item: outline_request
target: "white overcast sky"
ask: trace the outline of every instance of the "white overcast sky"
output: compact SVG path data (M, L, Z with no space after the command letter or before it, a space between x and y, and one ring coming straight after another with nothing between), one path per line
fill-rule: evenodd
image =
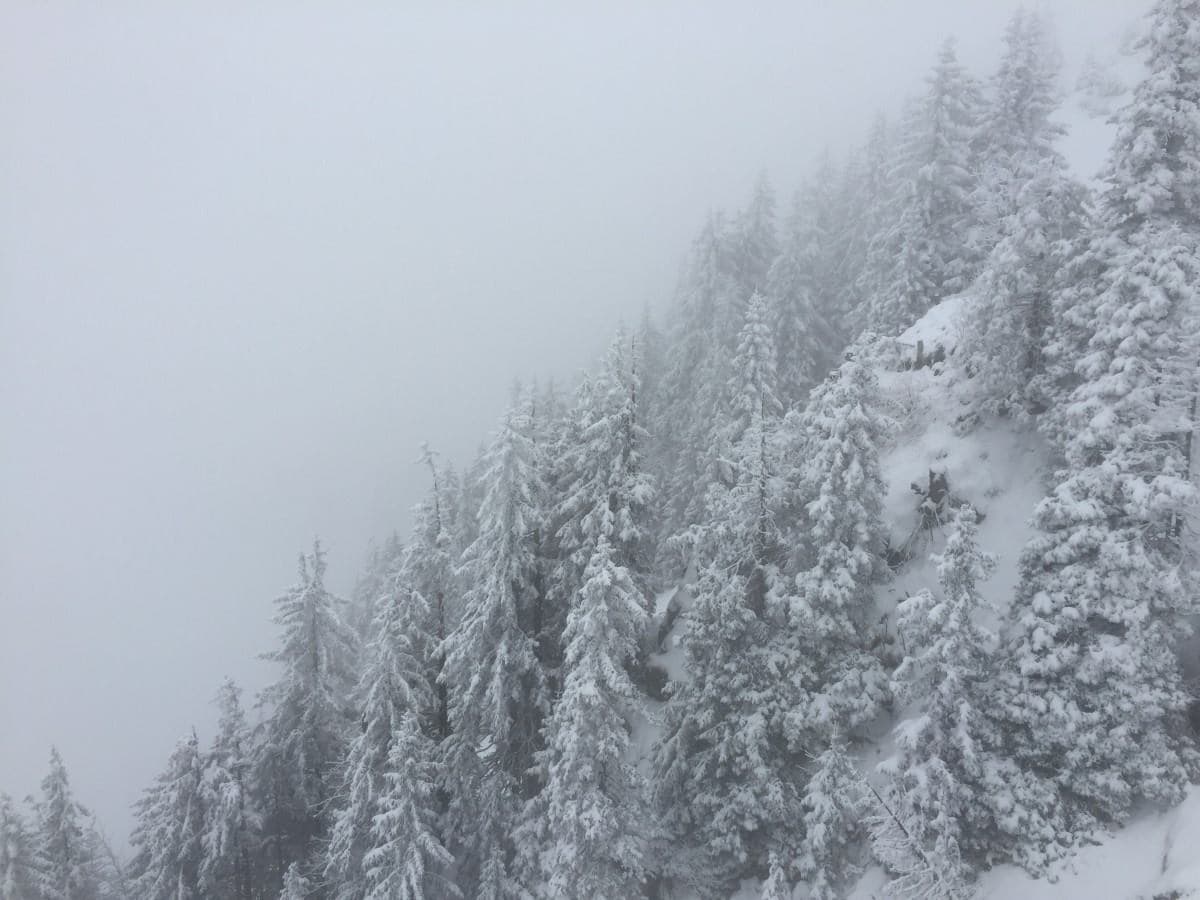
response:
M370 537L403 527L426 482L414 460L423 439L463 464L502 412L514 376L569 376L599 352L615 324L668 297L683 253L709 207L739 205L761 169L789 191L823 151L859 140L876 110L893 111L921 82L944 36L957 35L963 60L987 73L1014 3L952 0L874 0L696 3L136 3L0 0L0 788L20 797L36 789L52 742L63 752L78 792L123 843L132 802L193 723L210 738L214 689L227 673L255 691L270 673L254 656L272 646L271 600L293 581L296 554L319 533L328 545L333 584L348 590ZM1145 5L1139 0L1060 0L1039 5L1054 13L1070 65L1091 44L1106 50Z

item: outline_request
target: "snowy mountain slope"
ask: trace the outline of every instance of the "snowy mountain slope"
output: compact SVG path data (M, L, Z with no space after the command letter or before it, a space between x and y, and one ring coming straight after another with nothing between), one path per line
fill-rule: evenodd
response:
M1044 480L1049 463L1044 443L1036 433L1007 421L964 419L971 385L953 365L959 320L970 298L957 295L938 305L894 341L882 341L867 351L880 383L879 404L894 421L890 442L880 455L887 491L884 514L893 549L906 545L911 556L888 581L877 586L876 602L881 623L894 635L895 606L908 595L925 588L937 588L937 572L929 557L943 548L948 530L941 524L952 512L952 504L968 503L981 513L980 543L998 558L995 573L983 588L993 609L992 628L1009 605L1018 579L1017 559L1031 532L1030 514L1045 492ZM652 654L652 663L665 669L672 681L686 677L682 652L686 638L687 587L680 590L684 610L664 639L662 652ZM879 724L876 743L860 748L857 755L864 775L871 781L883 782L877 767L893 753L891 734L906 718L906 710L898 710L893 718ZM632 749L644 767L658 737L660 704L654 703L635 724ZM928 490L931 477L943 480L950 490L932 525L922 518L921 507L924 500L913 488ZM879 896L879 873L868 873L859 889L862 897ZM925 356L946 356L940 363L913 367L918 341ZM656 619L661 622L675 593L667 592L656 598ZM759 886L746 881L737 897L758 897ZM795 896L804 897L800 886Z
M927 528L920 511L932 479L944 479L947 492L940 514L948 515L953 504L968 503L984 515L979 527L981 546L997 558L995 572L982 588L990 609L986 624L995 630L1011 602L1018 580L1018 557L1033 530L1030 520L1034 506L1044 496L1051 463L1045 443L1037 433L1011 421L992 418L980 421L966 416L972 384L954 365L959 321L971 298L959 295L940 303L897 339L870 351L880 384L880 402L894 420L894 431L881 459L887 490L884 512L893 548L907 544L912 557L876 590L877 608L889 634L894 634L895 606L908 595L925 588L937 589L937 572L929 556L944 549L946 529L936 521ZM1002 866L985 874L976 885L976 898L991 900L1035 900L1060 897L1069 900L1145 900L1200 896L1200 857L1192 849L1200 844L1200 789L1193 789L1183 805L1160 815L1152 812L1057 867L1054 881L1034 879L1015 866ZM893 754L893 732L908 719L908 710L898 709L890 720L880 723L876 741L856 753L865 778L881 784L880 766ZM663 651L652 658L674 679L685 677L682 658L686 612L666 636ZM658 704L653 704L646 717L635 725L634 747L643 766L658 736ZM889 896L886 875L877 867L867 870L850 896L851 900L884 900ZM919 341L924 357L947 355L940 363L913 367ZM759 897L760 885L745 881L735 899ZM672 596L668 592L657 599L660 621ZM793 897L806 898L805 887L796 887Z
M1044 493L1049 461L1044 443L1036 434L1003 421L990 420L966 429L958 422L970 385L955 370L952 357L948 363L908 370L883 369L879 374L884 397L898 419L894 442L882 458L888 487L886 512L894 541L904 539L916 523L918 498L907 484L911 479L926 487L927 469L946 476L951 496L970 503L986 516L980 526L980 544L998 558L995 573L982 587L994 614L988 625L995 627L1010 604L1018 578L1017 559L1031 532L1030 513ZM1035 879L1015 866L1003 866L984 874L975 888L978 900L1146 900L1200 896L1200 789L1192 789L1183 805L1164 813L1148 812L1132 824L1059 865L1052 879ZM881 614L890 614L905 595L937 584L937 574L927 555L940 551L945 539L941 529L935 528L919 543L919 550L877 594ZM952 355L957 331L956 321L970 299L956 296L936 307L898 339L899 350L911 359L919 340L928 354L940 344ZM888 897L886 876L875 867L864 875L849 900L883 900ZM879 763L891 754L890 733L860 755L866 777L875 780ZM894 727L902 725L906 712L898 711Z

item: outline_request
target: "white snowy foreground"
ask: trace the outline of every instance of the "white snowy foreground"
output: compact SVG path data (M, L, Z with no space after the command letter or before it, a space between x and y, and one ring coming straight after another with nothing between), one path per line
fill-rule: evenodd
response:
M1056 881L1034 879L1014 866L1001 866L983 875L976 887L975 900L1156 900L1182 900L1200 896L1200 788L1194 787L1180 806L1164 814L1148 814L1095 846L1087 847L1056 870ZM881 868L875 867L866 872L847 900L888 900L887 879ZM733 900L759 900L759 885L747 882ZM805 900L806 892L802 885L793 892L793 900Z
M976 900L1144 900L1183 900L1190 897L1200 897L1200 788L1192 787L1185 801L1178 807L1164 814L1148 814L1097 845L1086 848L1057 870L1057 881L1035 880L1015 866L1003 866L984 874L977 887ZM882 870L874 869L865 875L848 900L884 900L887 896Z

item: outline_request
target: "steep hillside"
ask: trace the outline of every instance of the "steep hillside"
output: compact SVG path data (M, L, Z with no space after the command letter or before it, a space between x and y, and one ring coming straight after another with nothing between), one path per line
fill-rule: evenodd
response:
M989 608L984 625L994 630L1010 604L1018 579L1017 558L1033 530L1029 520L1034 506L1044 495L1049 462L1046 444L1036 432L1007 420L967 416L973 386L955 364L960 318L970 298L960 294L937 305L896 339L880 340L866 351L882 389L876 403L890 416L893 429L880 458L887 489L884 510L895 575L877 587L876 602L880 625L894 642L896 605L907 596L938 584L937 568L930 557L944 548L949 520L956 507L969 503L982 517L979 530L981 547L996 557L996 570L982 587ZM667 621L669 608L679 611L653 660L674 680L687 677L682 658L688 619L688 585L658 596L658 621ZM901 709L876 724L876 740L856 752L863 777L881 785L893 751L892 733L904 724L912 711ZM660 734L658 714L662 704L654 703L636 729L635 749L643 766ZM996 873L998 889L1014 892L994 895L1005 900L1022 897L1032 880L1016 869ZM887 897L882 870L872 869L865 875L854 896L862 900ZM738 897L759 897L759 885L747 881Z
M955 365L958 320L970 298L957 295L934 308L896 340L880 343L873 363L882 388L879 402L894 418L893 436L881 458L888 489L885 512L894 550L903 547L911 558L898 564L894 577L877 588L878 611L890 635L897 602L914 592L937 585L937 569L929 557L944 548L946 531L939 519L949 508L967 502L983 515L979 530L981 546L996 557L997 567L982 589L990 609L983 624L995 630L1011 603L1018 579L1017 558L1033 531L1030 518L1034 505L1043 497L1051 463L1045 443L1035 432L1001 419L965 419L972 385ZM1147 810L1126 828L1106 836L1055 867L1049 878L1035 878L1013 865L1000 866L980 877L974 896L988 900L1138 900L1200 898L1200 868L1193 849L1200 840L1200 789L1192 788L1183 804L1165 812ZM653 660L674 679L685 677L682 661L687 603L687 586L657 598L660 622L673 602L683 609ZM901 709L879 725L877 740L856 753L863 778L881 785L892 756L894 730L903 727L913 711ZM888 876L874 865L866 871L847 900L888 900ZM638 726L635 748L644 763L659 734L656 703ZM761 884L745 881L735 900L761 897ZM925 360L932 356L939 361L915 367L918 344ZM930 483L945 484L945 495L930 497ZM799 885L791 896L804 900L807 890Z

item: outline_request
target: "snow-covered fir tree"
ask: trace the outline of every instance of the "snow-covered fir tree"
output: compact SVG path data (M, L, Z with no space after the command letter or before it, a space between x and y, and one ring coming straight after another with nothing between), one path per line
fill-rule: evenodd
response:
M768 299L769 328L775 342L774 354L778 370L778 388L781 402L788 408L801 404L809 389L822 378L827 365L830 347L835 341L833 330L820 310L818 287L820 240L816 216L806 207L804 195L798 195L786 223L782 249L768 272L765 294Z
M993 84L983 128L986 150L975 201L985 242L991 249L975 287L959 353L967 370L976 380L982 407L1002 412L1039 413L1061 402L1054 362L1047 355L1049 345L1064 341L1059 313L1071 284L1081 273L1073 266L1088 224L1087 190L1069 174L1067 163L1054 144L1066 131L1052 117L1057 107L1056 70L1045 27L1038 15L1019 10L1007 29L1005 54Z
M803 181L795 199L808 212L812 228L815 286L815 305L827 335L822 353L819 357L820 367L816 381L820 380L837 357L837 351L844 347L853 334L846 327L851 307L856 300L852 287L862 260L850 256L855 252L856 238L854 232L859 186L854 168L855 154L851 153L851 161L841 164L826 148L812 173Z
M375 824L383 809L393 749L408 716L426 730L434 728L436 711L426 658L435 638L430 632L432 613L426 599L409 585L404 566L392 573L392 581L378 601L374 629L375 636L367 651L367 661L359 691L362 698L360 731L347 750L334 820L325 854L324 872L335 900L362 900L373 889L365 859L379 846ZM432 805L423 812L425 818L435 817L437 811Z
M137 824L131 840L137 852L133 864L135 892L145 900L196 900L207 895L201 891L200 874L204 852L205 796L203 780L204 766L197 735L194 731L185 739L180 741L171 755L166 768L137 804Z
M41 783L41 793L35 805L34 858L34 884L38 900L91 900L97 893L95 873L95 844L85 822L88 812L74 797L66 768L57 750L52 747L49 771Z
M537 533L543 516L541 479L535 463L528 404L510 409L485 459L487 491L479 511L478 536L465 553L463 577L468 586L461 621L445 642L443 679L449 689L452 732L445 756L459 782L448 822L450 840L463 857L464 883L480 878L477 896L511 894L514 848L510 835L522 804L538 787L530 773L541 738L541 726L550 704L546 675L537 656L538 623L535 614L542 598L535 595L535 580L539 563Z
M740 316L738 290L732 263L728 227L723 216L715 214L709 218L693 246L679 286L673 330L663 387L664 408L662 421L657 424L664 496L667 506L663 534L677 535L703 519L704 495L711 466L712 429L721 419L721 404L736 332L729 334L728 322Z
M963 864L956 845L945 839L950 829L946 819L949 802L941 804L941 810L933 822L927 823L909 810L893 806L888 797L873 788L868 788L875 810L864 819L870 832L873 853L890 876L886 896L911 900L968 900L972 895L967 869ZM938 839L931 851L925 846L921 829L931 827ZM932 796L948 797L945 783L933 783L927 788Z
M744 477L746 465L753 467L756 480L761 484L767 477L766 468L769 456L765 445L773 439L773 433L783 412L783 406L779 398L779 379L771 321L766 298L756 291L747 302L734 360L734 370L727 387L727 419L716 435L718 455L714 469L718 488L728 488Z
M212 900L251 900L254 896L256 878L255 863L259 849L261 820L253 804L251 785L252 748L250 732L241 703L241 689L228 678L220 687L216 699L219 715L216 735L203 761L202 790L203 827L199 883L201 895Z
M7 794L0 794L0 900L26 900L34 897L34 837L24 816Z
M565 627L562 693L546 726L546 749L537 757L547 785L528 807L524 838L532 847L526 877L535 896L624 897L639 892L645 879L647 839L651 832L645 786L628 758L630 721L640 701L628 668L639 658L647 622L645 576L648 560L644 516L654 491L640 461L646 436L637 419L637 373L624 335L617 335L594 387L585 394L589 408L581 409L577 456L572 457L578 477L562 505L569 526L559 547L589 558L571 599Z
M853 354L813 392L803 413L791 413L785 426L796 470L793 479L802 510L801 538L794 589L788 592L790 630L798 644L794 651L804 663L791 673L801 698L787 716L792 740L803 748L824 748L834 735L848 735L877 715L888 696L887 680L879 660L869 649L872 614L872 585L887 574L882 555L885 536L881 520L884 486L878 457L889 425L875 405L879 385L873 371Z
M94 816L88 834L96 886L96 897L100 900L123 900L134 895L134 891L129 865L123 854L118 854L100 827Z
M776 432L780 408L775 390L772 341L763 324L761 300L756 299L748 310L735 361L734 406L739 412L740 432L731 442L731 485L714 485L710 491L708 522L697 550L697 580L689 589L694 599L688 614L685 649L689 679L677 686L668 706L664 737L656 752L656 798L667 824L685 845L700 848L707 863L695 871L698 889L716 894L743 876L767 876L770 857L798 817L798 760L781 733L783 718L792 703L787 675L794 661L788 654L780 587L780 566L784 554L775 518L782 494Z
M628 757L630 720L639 694L626 669L637 654L646 619L644 597L625 568L617 563L608 537L601 536L585 574L585 582L567 620L565 670L562 694L546 727L547 747L538 757L547 785L531 805L532 826L523 833L539 840L534 852L539 869L530 891L536 896L632 897L641 891L647 873L646 844L651 829L642 781Z
M269 711L257 738L254 770L255 800L263 816L263 837L266 843L267 888L277 888L291 863L310 865L311 852L326 834L338 768L354 718L350 705L353 665L357 650L353 633L342 619L344 603L325 588L326 555L317 541L311 553L299 557L299 583L276 601L275 623L282 631L278 648L265 656L284 670L278 680L261 693L260 704Z
M1086 189L1067 174L1061 161L1047 156L1015 190L1017 209L1001 222L999 238L975 284L959 350L963 365L975 379L981 408L1019 416L1060 411L1066 391L1063 386L1073 380L1060 361L1074 340L1064 311L1071 316L1076 280L1081 274L1078 255L1089 224Z
M638 404L643 423L656 422L662 417L666 400L663 394L666 371L668 346L661 319L648 305L644 309L638 327L634 330L639 384ZM652 434L646 448L647 454L652 453L660 436Z
M835 736L828 747L814 761L802 801L803 836L794 866L807 884L812 900L836 900L844 895L847 887L859 873L866 807L862 778L839 738Z
M567 609L585 581L584 573L601 537L606 537L620 564L628 569L641 592L648 590L645 583L654 556L648 524L655 492L652 476L646 471L644 459L650 438L641 421L642 397L638 355L630 339L622 330L612 342L595 379L586 379L579 390L575 412L554 454L562 461L553 491L560 498L553 513L552 541L557 560L556 589Z
M976 178L973 157L980 112L979 87L958 61L952 41L945 44L929 80L928 91L920 102L912 105L901 127L900 181L891 231L882 238L883 252L891 255L894 265L869 301L867 326L883 334L897 334L943 298L966 288L977 272L980 255L976 246L976 218L973 199Z
M943 553L935 558L941 591L921 591L899 604L897 630L905 656L892 676L896 698L915 713L896 729L897 758L887 765L894 777L888 796L889 807L906 823L908 843L932 859L944 860L947 872L960 869L966 860L978 866L1014 854L1008 849L1020 835L1047 830L1046 815L1051 814L1052 800L1035 780L1027 779L1008 759L995 755L999 741L987 716L996 637L979 623L987 609L980 591L996 562L978 546L977 514L969 505L959 508Z
M658 435L658 458L664 510L663 536L678 538L705 520L708 486L718 479L722 466L717 438L728 418L729 384L747 302L752 294L767 292L770 270L779 253L774 193L765 178L759 179L747 208L731 222L720 214L712 214L694 244L678 290L674 327L660 399L665 407L661 421L655 421L651 430Z
M851 172L855 185L853 207L846 212L853 222L846 248L847 260L858 260L858 266L842 289L847 295L842 303L841 333L848 335L860 333L869 326L873 298L883 295L889 285L895 261L894 232L893 226L899 211L897 191L904 171L895 161L895 130L884 116L878 115L873 121L863 148L857 174Z
M458 622L462 606L461 587L456 575L456 568L462 553L458 477L453 469L440 463L437 455L426 444L422 449L421 461L429 469L431 476L430 493L414 512L414 524L408 552L403 557L403 580L416 594L425 599L429 612L424 634L419 632L414 635L433 693L432 720L429 725L431 735L438 743L448 737L450 729L448 691L439 678L444 662L442 644Z
M1054 143L1066 133L1065 127L1054 118L1059 102L1059 65L1048 28L1040 14L1019 8L1011 18L1004 35L1004 48L999 67L989 83L979 126L978 181L976 187L976 213L984 252L996 242L998 225L1020 206L1018 192L1031 173L1048 156L1062 162Z
M1078 105L1091 116L1107 120L1113 113L1119 98L1126 92L1127 86L1113 69L1112 60L1103 60L1096 55L1094 51L1089 51L1085 56L1075 83Z
M463 896L452 878L453 857L439 836L437 811L434 743L425 733L416 713L411 709L404 713L394 728L384 775L385 785L378 798L379 812L372 818L371 845L364 858L367 891L360 895L368 900L439 900Z

